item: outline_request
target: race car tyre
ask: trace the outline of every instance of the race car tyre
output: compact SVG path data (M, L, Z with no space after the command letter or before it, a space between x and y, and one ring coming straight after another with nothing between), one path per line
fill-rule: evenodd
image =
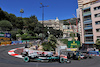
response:
M84 57L84 59L87 59L87 57Z
M60 58L60 63L64 63L65 59L64 58Z
M24 62L29 62L30 60L31 59L27 56L24 57Z

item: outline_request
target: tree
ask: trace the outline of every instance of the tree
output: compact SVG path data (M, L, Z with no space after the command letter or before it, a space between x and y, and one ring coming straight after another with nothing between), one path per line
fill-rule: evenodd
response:
M18 18L17 17L16 24L16 28L21 29L22 31L24 24L24 23L22 19Z
M60 30L56 30L55 33L56 31L56 36L61 37L63 36L63 32Z
M13 40L16 40L16 37L17 31L10 31L11 37Z
M73 41L75 41L74 36L75 38L75 33L71 32L70 35L71 36Z
M45 38L45 34L41 33L39 35L40 38L44 39Z
M100 39L97 39L96 42L96 48L99 49L100 49Z
M38 34L44 32L43 29L44 31L43 26L41 23L37 22L34 29L34 32Z
M43 49L43 50L48 51L55 51L56 46L57 42L56 38L52 35L49 35L48 40L48 42L44 42L42 43Z
M26 32L32 36L36 36L35 35L34 31L29 30L29 31Z
M0 21L0 27L2 31L10 31L12 29L12 25L9 21L5 20L1 20L3 21Z
M26 40L28 35L27 33L26 33L22 35L21 38L22 40Z
M21 29L18 29L18 33L22 35L23 33Z
M50 35L49 34L48 40L51 44L52 48L55 49L56 47L57 41L55 37L56 36Z
M60 37L62 37L63 33L61 30L56 30L51 27L48 29L46 30L50 32L50 34L51 34L57 38Z
M41 44L43 46L43 50L46 51L54 51L54 48L53 50L52 46L50 42L45 42Z

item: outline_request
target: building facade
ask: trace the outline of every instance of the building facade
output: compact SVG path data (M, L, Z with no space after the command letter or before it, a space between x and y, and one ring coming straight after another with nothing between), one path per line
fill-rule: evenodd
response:
M43 24L44 24L44 27L52 27L53 29L60 30L60 26L59 19L57 18L54 20L45 20ZM42 24L42 21L38 21L41 22Z
M83 0L78 0L78 7L81 8L84 6L81 4L83 4Z
M93 44L96 44L96 40L99 39L100 39L100 0L80 0L82 5L82 7L77 7L80 8L80 15L79 13L81 22L82 34L82 38L81 36L82 43L86 44L84 45L88 47L86 48L90 47L93 47ZM79 5L79 2L78 3Z
M53 29L60 30L63 32L63 38L68 37L72 37L70 35L71 33L75 33L75 36L77 36L77 26L75 25L66 25L62 24L65 22L63 20L59 20L57 17L55 20L48 20L44 21L43 25L44 23L44 27L52 27ZM79 27L79 31L80 29L80 24L78 25ZM42 24L42 21L38 21L41 22ZM76 39L77 41L77 38Z
M79 21L78 26L78 35L79 33L81 37L82 30L81 32L81 23Z
M68 37L72 37L70 35L71 33L76 33L77 31L77 27L74 25L63 25L63 31L62 29L63 33L63 38ZM77 34L75 34L75 35L76 35Z

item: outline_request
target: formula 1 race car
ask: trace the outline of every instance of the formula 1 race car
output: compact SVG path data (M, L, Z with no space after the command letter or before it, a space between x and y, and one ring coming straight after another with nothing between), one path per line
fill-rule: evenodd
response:
M88 59L86 58L92 59L93 58L89 53L91 52L84 51L82 52L80 52L84 55L84 59Z
M67 56L63 55L57 56L53 56L53 53L52 52L40 51L36 51L28 49L25 49L22 53L22 57L24 57L24 62L34 61L45 62L57 62L62 63L67 62L65 63L70 63L72 61L68 61Z
M68 59L78 60L83 59L84 59L84 55L80 52L76 51L78 52L75 52L69 51L67 55Z
M50 56L52 57L48 56L49 57L45 56L42 56L33 58L30 56L25 56L24 58L24 62L30 62L32 60L33 61L46 62L54 62L65 63L63 62L67 63L71 63L71 61L68 61L67 57L63 56L62 57L56 56Z

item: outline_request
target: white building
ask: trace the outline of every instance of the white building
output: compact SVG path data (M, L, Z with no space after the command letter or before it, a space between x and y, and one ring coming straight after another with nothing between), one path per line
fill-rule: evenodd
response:
M43 24L44 24L44 27L52 27L53 29L60 30L60 25L58 17L57 16L55 20L45 20ZM38 21L41 23L42 23L42 21Z

